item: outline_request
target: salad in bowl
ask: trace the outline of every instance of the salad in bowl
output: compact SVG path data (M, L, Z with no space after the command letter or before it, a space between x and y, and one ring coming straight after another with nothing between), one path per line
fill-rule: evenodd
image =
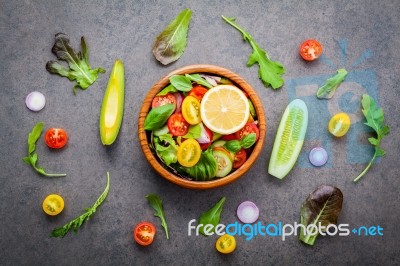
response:
M194 65L181 68L167 75L153 86L146 97L140 112L138 128L141 146L145 156L155 170L165 178L184 187L198 189L205 189L225 185L235 180L245 173L257 159L262 147L266 131L265 115L260 100L250 85L238 75L224 68L210 65Z

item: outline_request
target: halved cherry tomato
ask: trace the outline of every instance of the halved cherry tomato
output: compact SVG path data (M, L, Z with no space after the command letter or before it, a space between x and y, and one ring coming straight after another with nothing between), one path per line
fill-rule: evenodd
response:
M179 147L178 148L177 155L177 159L179 163L183 166L187 167L191 167L195 165L199 160L202 152L199 144L196 140L192 139L188 139L184 141L183 141Z
M328 124L328 129L330 133L336 137L341 137L345 135L348 131L350 127L351 123L351 121L349 115L345 113L338 113L331 118Z
M143 246L145 246L149 245L153 242L156 231L156 230L155 226L151 223L145 221L138 224L136 226L133 233L134 239L137 243Z
M186 96L182 103L182 114L185 119L189 124L194 125L199 124L201 121L200 108L200 101L193 96Z
M236 241L234 237L228 234L225 234L218 238L218 239L216 242L216 249L221 253L226 254L230 253L234 251L236 247Z
M253 133L257 134L256 135L256 141L258 140L259 136L259 130L256 124L252 123L246 123L246 125L240 130L235 133L236 139L240 139L238 140L244 139L242 138L248 134Z
M245 149L242 148L236 153L234 157L233 168L236 169L242 166L245 162L247 158L247 154L245 150Z
M194 97L200 101L201 101L204 95L208 90L204 87L200 85L195 85L191 90L188 95Z
M45 139L45 143L46 143L48 147L56 149L64 147L66 145L68 138L68 136L65 130L61 128L51 128L47 130L44 137Z
M155 96L153 99L152 104L152 108L158 107L167 104L174 104L176 109L177 101L175 97L172 93L168 93L165 95L159 96Z
M317 41L315 40L307 40L303 42L300 47L300 54L303 59L307 61L311 61L316 59L322 55L323 49L322 45Z
M174 113L176 114L172 114L168 119L167 124L169 132L174 136L182 136L186 134L189 130L189 124L184 118L182 114L183 113Z
M53 216L57 215L62 212L62 211L64 208L64 202L63 198L59 195L55 194L51 194L47 196L46 197L42 204L43 211L47 214L51 216Z

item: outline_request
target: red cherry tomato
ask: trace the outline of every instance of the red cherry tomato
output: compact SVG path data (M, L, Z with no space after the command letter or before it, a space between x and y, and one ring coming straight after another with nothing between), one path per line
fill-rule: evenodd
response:
M194 97L200 101L201 101L201 100L206 92L209 91L206 88L200 85L195 85L191 90L188 95Z
M65 130L61 128L51 128L47 130L44 137L45 139L45 143L46 143L48 147L52 148L57 149L64 147L66 145L68 138L67 134Z
M243 148L237 152L234 157L233 168L236 169L242 166L246 160L247 158L247 154L246 152Z
M167 125L170 133L174 136L182 136L188 133L190 124L184 119L182 113L173 113L169 118L167 122Z
M172 93L168 93L168 94L160 96L155 96L153 99L152 104L152 108L153 108L167 104L174 104L176 109L177 102L175 101L177 101L175 97Z
M236 140L237 138L235 134L236 133L231 133L233 134L224 135L220 138L223 140L228 141L232 140Z
M316 59L322 55L323 49L322 45L317 41L315 40L307 40L303 42L300 47L300 54L303 59L307 61L311 61Z
M248 134L253 133L257 134L256 135L256 141L258 140L259 136L259 130L257 126L253 123L246 123L246 125L240 130L235 133L236 139L242 140L241 139Z
M137 225L136 226L133 233L134 239L137 243L143 246L145 246L149 245L153 242L156 231L155 227L152 223L148 222L142 222Z

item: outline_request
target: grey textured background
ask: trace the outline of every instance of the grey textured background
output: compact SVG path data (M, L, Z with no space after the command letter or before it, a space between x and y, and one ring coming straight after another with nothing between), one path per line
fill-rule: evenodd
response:
M374 1L187 1L179 0L157 1L2 1L0 5L0 80L1 156L0 233L0 265L42 265L217 264L255 264L399 265L400 246L399 240L399 136L400 2L396 0ZM243 76L258 92L266 110L268 129L264 148L255 166L238 181L225 187L208 191L193 191L181 188L164 180L153 171L142 155L137 136L138 111L148 89L160 78L178 67L199 63L215 64L228 68ZM323 74L332 75L334 71L320 60L308 64L298 56L298 46L304 39L315 37L323 43L326 57L340 62L338 39L348 40L348 57L353 60L368 48L374 55L360 66L375 71L380 105L384 108L391 133L382 143L388 154L374 166L360 183L353 185L352 180L367 164L348 164L342 152L346 149L344 140L337 140L330 155L335 161L334 166L319 169L296 167L283 182L268 175L266 170L276 130L288 99L285 85L279 92L264 88L257 75L257 67L247 68L245 64L251 50L237 31L222 21L221 14L237 17L238 23L250 32L258 43L286 67L285 80ZM257 202L261 213L260 220L265 223L282 221L289 224L298 221L300 204L314 188L323 183L339 186L344 193L344 204L339 222L357 226L378 224L384 228L384 237L318 237L315 247L308 247L300 243L296 237L290 237L284 242L278 237L257 237L250 242L237 236L237 250L229 256L218 254L214 248L216 237L187 237L187 223L224 196L228 197L220 221L225 224L236 221L235 212L238 204L247 199ZM80 37L85 35L89 48L91 66L103 66L107 71L87 90L72 94L73 83L64 78L49 74L45 69L45 62L55 58L51 52L55 34L60 31L68 34L74 47L78 47ZM98 120L103 93L115 58L124 60L126 75L125 114L119 137L112 147L104 148L99 139ZM186 51L178 61L168 66L161 66L152 56L151 47L156 36L182 9L187 7L193 10ZM27 135L37 121L44 121L46 127L64 127L70 135L68 146L60 151L49 150L41 139L38 143L39 164L49 171L68 173L66 178L46 178L38 175L20 159L25 156ZM81 228L77 234L70 233L63 239L49 238L51 230L80 215L85 207L91 206L105 187L106 171L111 173L111 189L107 199L92 219ZM155 242L147 248L140 248L132 239L132 228L142 220L149 220L156 224L158 231ZM158 220L144 198L147 193L157 193L162 197L170 231L170 240L166 239ZM66 201L66 208L60 216L49 218L41 210L42 198L51 193L60 193ZM30 112L25 106L23 98L34 89L45 93L47 101L45 109L38 113ZM314 112L311 118L320 116Z

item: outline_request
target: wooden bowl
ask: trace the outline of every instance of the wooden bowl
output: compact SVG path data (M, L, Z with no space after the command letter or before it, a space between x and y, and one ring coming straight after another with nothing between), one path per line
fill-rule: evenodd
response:
M150 90L145 98L140 110L138 126L138 134L142 150L146 158L152 167L163 177L171 182L183 187L193 189L198 189L202 190L219 187L230 183L236 180L248 171L257 159L262 149L266 132L266 119L261 101L252 87L239 75L227 69L218 66L210 65L190 65L178 69L170 73L158 81ZM150 138L144 129L144 122L147 115L151 108L152 101L155 96L159 92L169 84L169 77L173 75L190 74L201 73L220 76L230 79L235 85L247 93L255 108L258 119L258 125L260 133L259 139L255 145L251 154L243 165L228 175L222 178L209 181L200 181L188 180L174 174L167 170L152 151L149 145Z

